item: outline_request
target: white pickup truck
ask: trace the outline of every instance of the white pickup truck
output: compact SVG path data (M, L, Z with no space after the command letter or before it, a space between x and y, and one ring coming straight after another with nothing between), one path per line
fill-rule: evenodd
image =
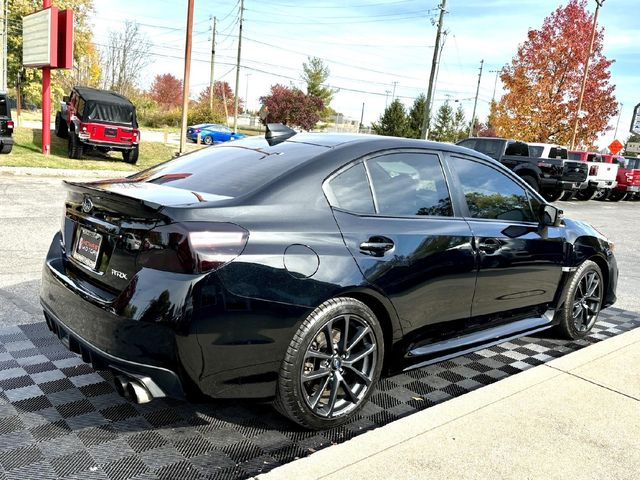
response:
M594 152L570 151L567 157L572 160L578 160L587 162L589 168L586 182L588 186L576 193L576 198L581 200L600 199L605 200L617 185L617 177L619 165L615 163L607 163L599 153Z
M613 188L617 185L616 178L618 169L618 165L610 163L605 163L601 155L597 153L589 152L568 151L567 148L555 144L537 143L530 143L529 148L531 156L536 156L542 158L554 158L566 160L583 161L587 163L588 167L588 175L587 179L575 193L575 197L580 200L601 199L605 199ZM565 192L561 200L569 200L574 196L574 192Z

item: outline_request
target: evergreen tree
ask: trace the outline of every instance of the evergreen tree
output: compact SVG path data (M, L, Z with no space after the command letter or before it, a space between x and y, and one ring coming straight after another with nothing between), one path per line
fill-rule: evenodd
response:
M457 108L453 118L453 125L454 137L452 141L455 143L467 137L468 131L467 124L464 111L462 105L458 105L458 108Z
M453 129L454 117L453 110L448 101L447 101L438 108L434 122L434 126L430 133L430 139L442 142L452 142L456 136Z
M421 129L424 117L426 106L426 98L424 94L420 94L415 100L409 113L408 122L408 130L407 137L418 139L421 138Z
M396 98L385 110L378 122L373 124L372 127L376 134L391 136L402 137L407 136L408 130L408 119L404 105Z

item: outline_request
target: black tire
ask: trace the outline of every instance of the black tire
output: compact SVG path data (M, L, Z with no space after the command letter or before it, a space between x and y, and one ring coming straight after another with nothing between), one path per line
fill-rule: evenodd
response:
M122 152L123 160L127 163L132 164L136 164L138 160L139 156L139 147L137 144L133 149L124 151Z
M212 145L214 143L212 137L208 136L204 136L202 140L202 144L203 143L208 146Z
M593 199L599 201L603 201L607 200L612 191L612 189L599 189Z
M541 192L540 192L543 197L546 200L551 203L558 201L562 196L564 192L564 191L560 189L556 189L552 190L545 190Z
M561 199L563 201L569 201L573 199L574 195L574 191L570 190L571 191L565 191L562 196Z
M380 377L384 354L384 341L382 329L374 313L363 303L354 298L332 298L316 308L301 325L291 341L281 366L274 406L281 413L304 427L312 429L325 429L340 425L352 419L366 403ZM303 376L316 371L308 380L303 381ZM352 356L360 359L349 360ZM343 337L345 329L348 333Z
M604 278L600 268L594 261L586 260L579 267L568 281L564 289L562 299L562 307L556 311L556 321L558 321L558 330L563 337L573 340L583 338L589 333L596 321L601 308L604 295ZM597 291L589 292L593 286L589 278L598 278Z
M535 177L528 175L524 174L519 177L526 182L531 188L537 192L539 192L540 191L539 184Z
M626 197L627 193L623 191L617 190L612 190L608 197L608 200L614 202L618 202L622 200Z
M1 148L0 149L0 154L7 154L11 153L12 149L12 144L2 144Z
M582 201L588 201L594 198L597 192L598 192L597 188L593 188L591 187L581 190L580 190L575 194L576 198Z
M61 111L56 114L55 121L55 134L60 138L67 138L68 136L68 130L66 122L62 119Z
M68 157L72 159L78 159L82 158L84 151L84 147L74 132L71 132L69 136L68 143Z

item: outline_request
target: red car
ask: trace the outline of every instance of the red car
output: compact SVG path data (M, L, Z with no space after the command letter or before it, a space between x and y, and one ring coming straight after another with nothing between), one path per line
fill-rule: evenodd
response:
M617 155L603 154L602 156L605 162L610 163L615 163L619 165L617 177L617 186L611 192L608 199L616 202L625 199L633 199L638 197L640 193L640 165L634 161Z
M57 114L55 121L55 132L58 137L68 138L68 157L77 159L81 158L87 149L96 149L104 153L111 151L120 151L125 162L136 164L138 159L140 134L137 123L135 107L127 98L114 92L85 87L76 86L72 91L69 97L64 97L60 110Z

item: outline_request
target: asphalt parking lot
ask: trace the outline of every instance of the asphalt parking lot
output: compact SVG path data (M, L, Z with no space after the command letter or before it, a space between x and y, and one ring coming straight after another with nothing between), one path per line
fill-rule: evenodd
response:
M307 432L289 423L265 405L234 403L191 404L160 399L144 405L133 405L113 392L108 373L94 371L50 334L44 325L37 297L41 265L52 235L58 228L65 194L59 178L0 176L0 372L0 478L104 478L112 480L130 478L217 478L238 479L256 475L367 431L444 402L640 326L640 316L617 309L640 311L633 285L640 273L634 248L635 216L640 204L625 202L616 204L570 202L558 203L569 216L590 222L614 240L621 273L616 308L605 311L590 337L579 342L568 342L545 335L527 337L432 366L384 379L359 419L342 427L324 432Z

